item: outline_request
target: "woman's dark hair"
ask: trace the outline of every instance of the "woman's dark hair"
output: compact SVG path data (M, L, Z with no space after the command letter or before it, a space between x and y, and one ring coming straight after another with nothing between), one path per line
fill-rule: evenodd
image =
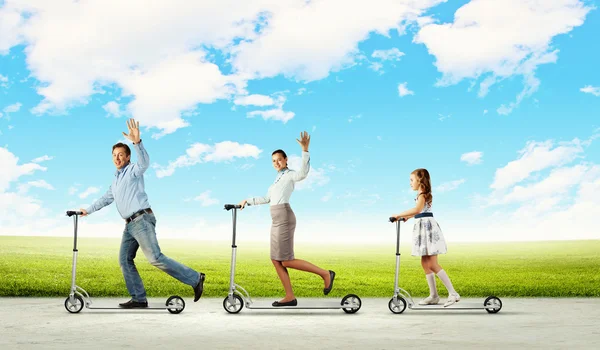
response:
M285 152L283 150L279 149L275 151L272 154L272 156L278 153L282 155L284 157L282 158L287 158L287 156Z

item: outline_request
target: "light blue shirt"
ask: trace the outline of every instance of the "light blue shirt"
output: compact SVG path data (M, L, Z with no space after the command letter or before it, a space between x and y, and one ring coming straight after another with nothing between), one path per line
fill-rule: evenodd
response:
M310 168L310 153L302 151L302 161L300 169L298 171L287 168L280 170L278 173L274 183L269 188L265 197L253 197L246 200L248 205L258 205L270 203L271 206L280 204L289 203L292 193L295 188L295 183L304 180L308 175Z
M90 214L104 207L109 205L114 201L118 211L123 219L128 218L135 213L143 209L150 208L147 194L145 193L143 173L149 168L149 157L141 142L133 145L138 159L137 163L133 164L131 162L115 172L113 181L106 193L99 199L94 202L86 211Z

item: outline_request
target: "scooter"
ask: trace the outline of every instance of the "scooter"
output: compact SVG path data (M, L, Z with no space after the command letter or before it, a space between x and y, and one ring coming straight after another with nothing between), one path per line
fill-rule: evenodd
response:
M117 306L93 306L92 301L88 293L82 288L76 285L76 267L78 250L77 245L78 217L83 213L80 211L67 211L66 215L70 217L74 215L74 236L73 257L72 274L70 294L66 299L64 303L66 310L70 313L77 313L81 311L84 305L89 309L108 309L131 310L148 310L167 309L170 313L175 314L181 313L185 307L185 302L180 296L170 296L164 305L157 303L148 303L148 307L144 308L129 309L121 308Z
M456 310L479 309L484 309L489 313L498 313L502 307L502 302L497 296L488 296L483 303L467 303L461 302L445 307L442 305L419 305L414 302L410 294L405 290L399 287L400 251L399 252L400 242L400 221L406 221L403 219L398 220L394 217L390 217L389 221L393 223L397 221L396 264L394 288L394 294L388 305L390 311L395 314L400 314L405 311L407 304L410 309L417 310ZM416 218L420 217L418 213L415 217Z
M232 209L233 225L232 254L230 280L230 286L228 295L223 301L223 307L228 313L233 314L239 313L244 306L249 309L342 309L345 313L352 314L357 312L361 307L361 300L356 294L349 294L342 298L341 302L329 301L320 301L316 303L311 303L299 306L273 306L265 302L256 302L252 300L248 292L242 287L234 282L236 257L236 231L237 209L241 209L241 205L227 204L223 208L228 211Z

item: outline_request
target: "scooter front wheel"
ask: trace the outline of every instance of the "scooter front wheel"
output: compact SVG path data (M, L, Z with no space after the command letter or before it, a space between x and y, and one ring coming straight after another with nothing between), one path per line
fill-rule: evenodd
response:
M67 297L64 304L67 311L71 313L77 313L81 311L84 305L84 302L81 296L77 295L74 295L73 300L72 302L71 297Z
M350 314L358 312L361 307L362 303L360 298L357 295L353 294L348 294L342 299L341 304L342 305L353 304L357 304L357 307L343 308L343 311Z
M230 300L230 295L224 298L223 305L224 309L229 313L236 314L234 313L239 313L243 307L244 303L242 298L239 295L235 294L231 296L231 298L234 300Z
M484 302L484 306L487 312L490 313L497 313L501 310L502 306L502 304L501 300L497 297L493 296L489 296Z
M389 301L388 306L391 312L395 314L400 314L406 310L407 304L405 300L401 297L397 297L397 303L394 302L394 298L393 298Z
M176 296L172 296L167 299L166 303L167 309L170 313L174 314L178 314L182 312L184 310L185 306L185 302L182 297Z

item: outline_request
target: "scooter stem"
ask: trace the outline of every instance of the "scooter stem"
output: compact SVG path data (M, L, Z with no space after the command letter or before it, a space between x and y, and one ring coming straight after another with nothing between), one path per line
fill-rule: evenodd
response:
M399 250L400 240L400 220L398 220L396 224L397 226L397 234L396 255L396 262L395 277L394 294L398 293L399 289L399 275L400 261L400 257L401 255Z
M71 293L75 292L76 288L76 267L78 250L77 249L77 241L78 219L78 215L74 215L74 238L73 255L72 276L72 280Z
M232 249L232 258L231 262L230 279L230 287L229 291L230 295L232 295L234 291L234 276L235 272L236 254L237 247L236 244L236 224L237 210L235 207L232 214L233 218L233 228Z

